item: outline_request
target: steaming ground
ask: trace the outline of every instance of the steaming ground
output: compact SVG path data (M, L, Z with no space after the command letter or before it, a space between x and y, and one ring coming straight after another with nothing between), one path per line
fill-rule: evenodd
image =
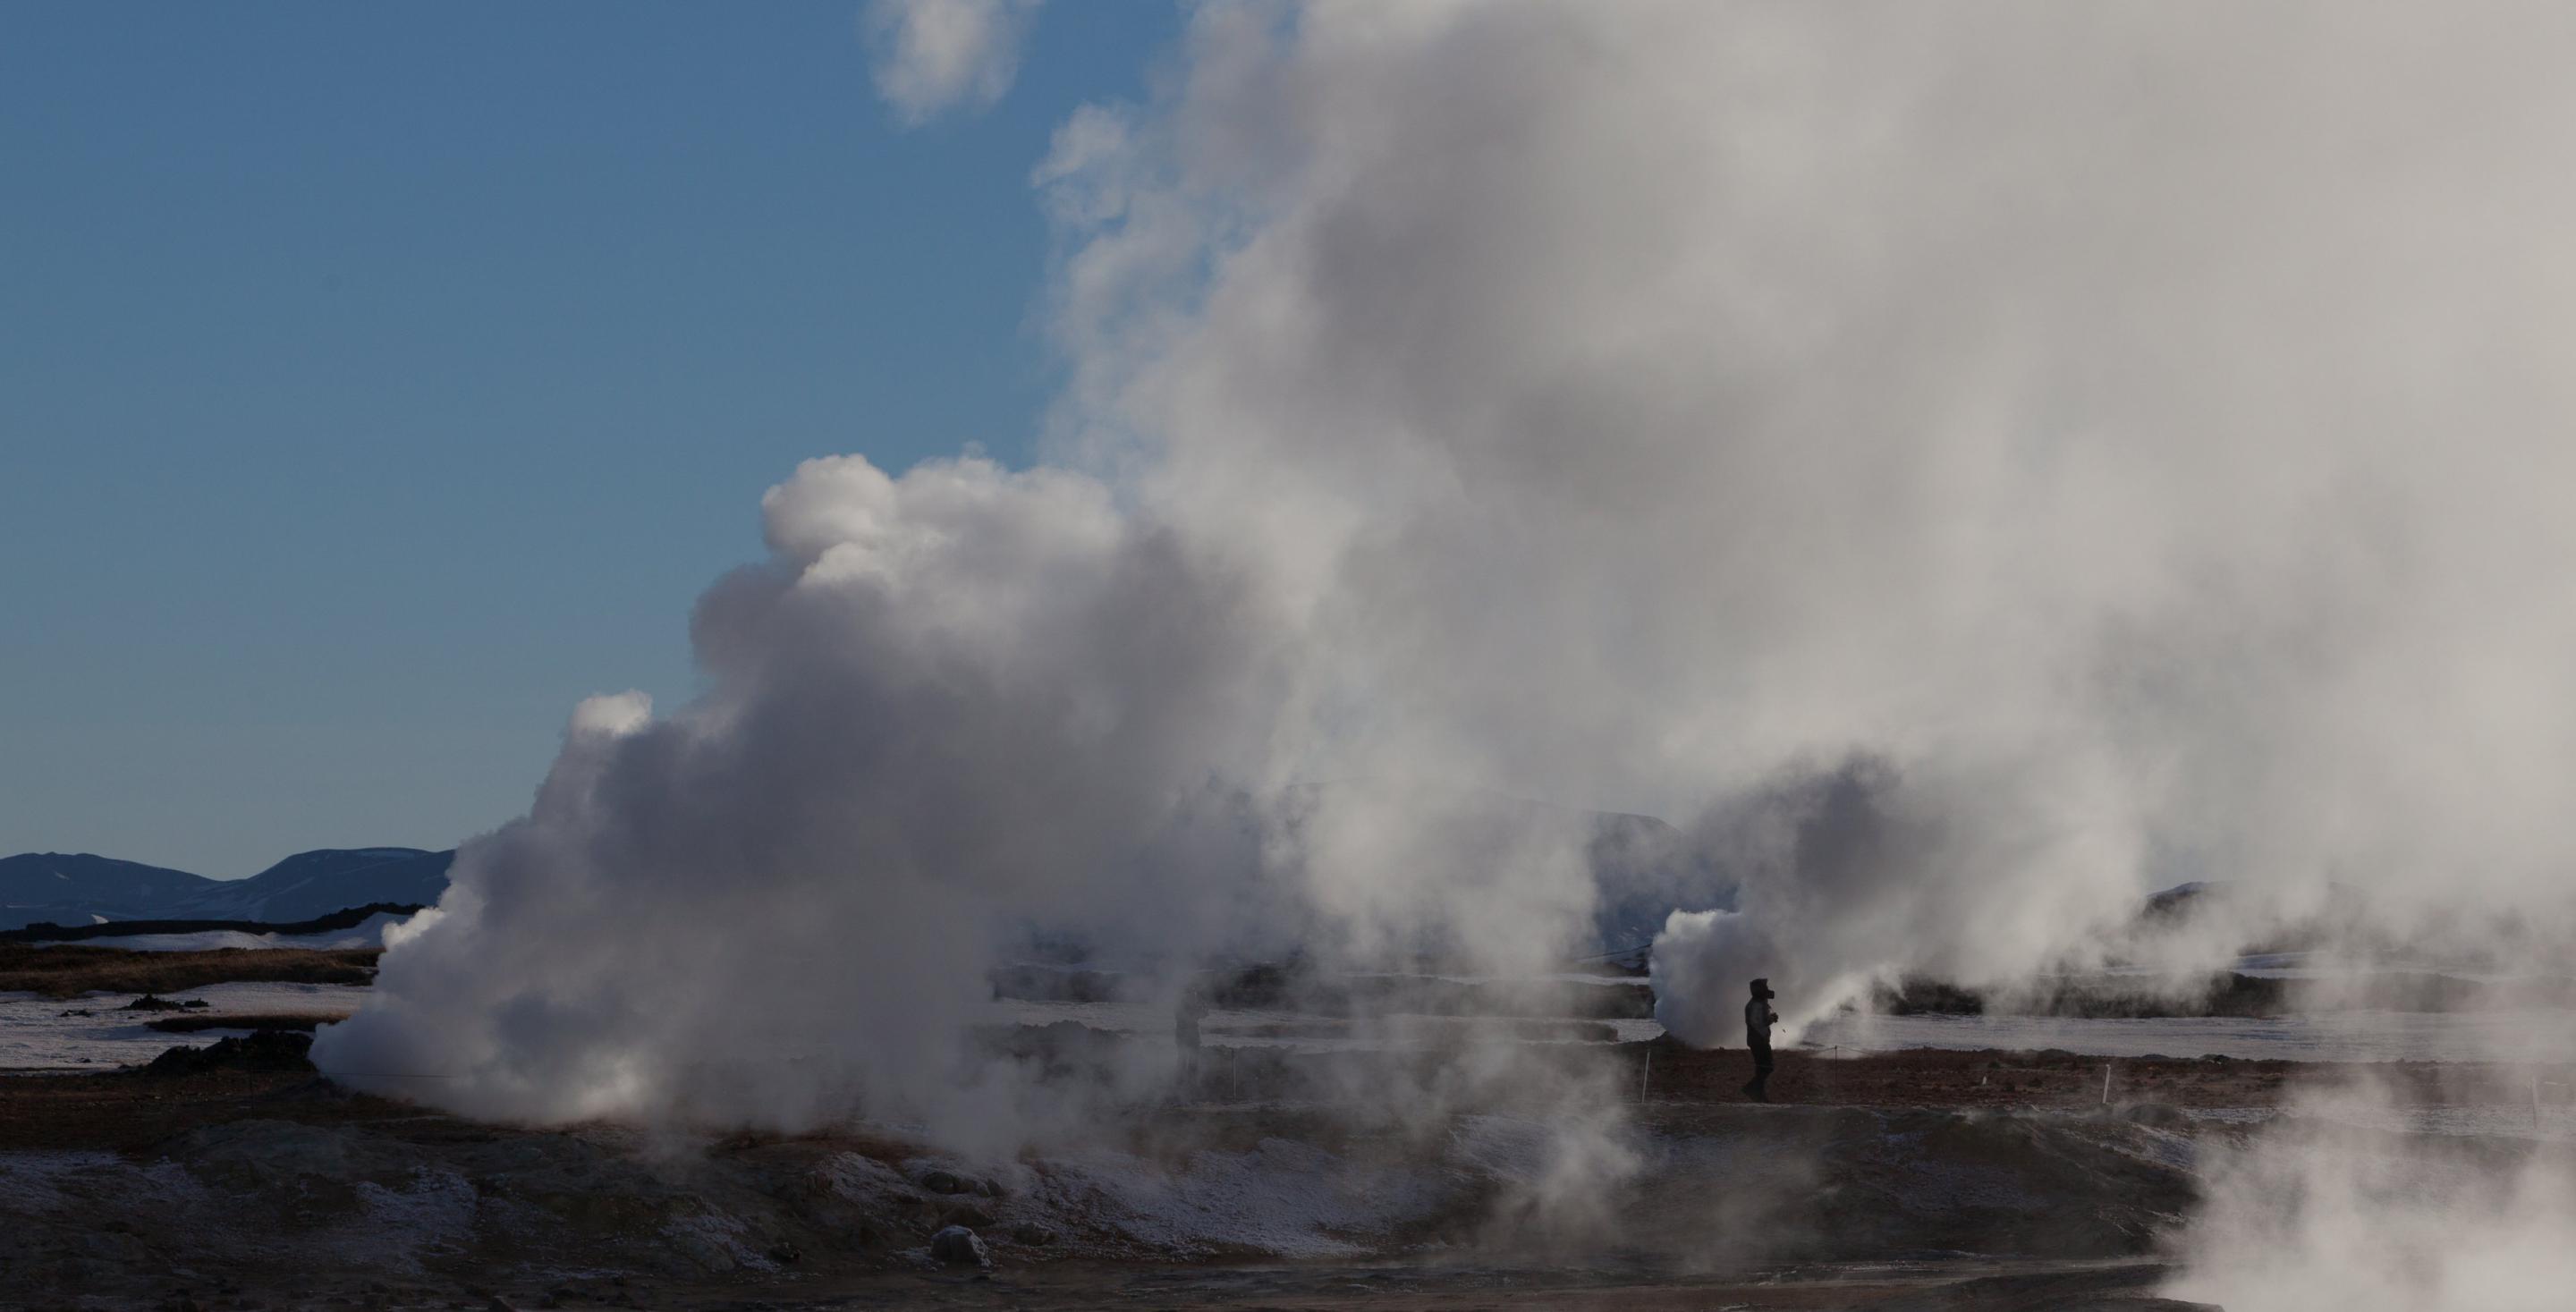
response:
M2273 1233L2285 1250L2338 1239L2269 1195L2329 1143L2348 1173L2428 1217L2443 1198L2522 1226L2513 1186L2567 1165L2576 1105L2520 1105L2522 1070L2175 1060L2120 1062L2112 1103L2099 1102L2099 1061L2066 1053L1787 1054L1774 1107L1739 1100L1743 1055L1663 1044L1557 1045L1519 1068L1600 1066L1585 1151L1569 1155L1565 1118L1543 1089L1463 1088L1442 1108L1402 1108L1374 1095L1425 1083L1369 1077L1391 1060L1471 1067L1489 1052L1266 1052L1231 1079L1212 1071L1193 1095L1120 1105L1076 1139L994 1158L941 1149L920 1126L846 1126L798 1136L599 1124L550 1130L471 1122L317 1083L309 1075L31 1076L0 1085L0 1306L142 1308L183 1296L284 1307L477 1305L494 1289L518 1302L659 1307L918 1305L1077 1308L1144 1298L1162 1306L1945 1308L2115 1307L2142 1312L2167 1284L2239 1309L2282 1306L2242 1280L2265 1268L2176 1267L2171 1246L2222 1216L2227 1240ZM1125 1064L1103 1042L1055 1028L1044 1033L1050 1083L1067 1094ZM984 1233L997 1268L981 1283L929 1259L928 1236L955 1221ZM2301 1089L2342 1087L2336 1106Z

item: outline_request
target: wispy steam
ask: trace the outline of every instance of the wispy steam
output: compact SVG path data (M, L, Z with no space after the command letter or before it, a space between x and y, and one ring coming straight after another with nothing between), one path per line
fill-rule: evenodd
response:
M862 23L873 54L873 75L879 93L908 124L919 125L951 109L987 109L1006 93L1017 74L1022 39L1040 0L871 0Z
M2170 1292L2178 1298L2213 1301L2229 1308L2316 1312L2387 1308L2423 1312L2531 1312L2563 1306L2576 1282L2576 1252L2566 1241L2576 1230L2576 1159L2565 1142L2539 1144L2507 1138L2411 1138L2400 1133L2406 1117L2384 1089L2312 1089L2298 1100L2293 1123L2212 1163L2209 1199L2188 1238L2189 1267Z
M2564 928L2576 835L2561 794L2576 770L2576 607L2554 576L2576 553L2576 399L2575 189L2556 166L2576 125L2568 10L2319 4L1730 5L1630 3L1212 5L1195 13L1166 99L1078 113L1036 175L1064 243L1050 313L1071 371L1044 467L1012 473L969 459L889 477L854 457L811 463L766 501L771 558L712 589L693 629L710 692L665 719L586 708L531 815L464 849L441 920L389 953L373 1005L316 1047L326 1067L455 1071L436 1096L462 1108L553 1117L694 1105L812 1117L849 1102L970 1117L1009 1102L954 1041L1007 932L1070 920L1176 968L1268 931L1362 955L1441 939L1502 967L1551 960L1592 910L1579 823L1464 818L1407 790L1477 791L1672 817L1745 886L1739 916L1676 918L1656 953L1668 1024L1719 1040L1751 974L1770 974L1797 1022L1903 971L2002 981L2069 958L2161 884L2218 877L2284 914L2352 889L2396 925L2473 905ZM756 1080L707 1075L786 1053Z

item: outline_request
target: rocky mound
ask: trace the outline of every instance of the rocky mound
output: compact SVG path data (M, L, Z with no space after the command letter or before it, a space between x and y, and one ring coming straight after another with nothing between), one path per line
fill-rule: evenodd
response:
M179 1046L167 1050L143 1068L146 1075L169 1077L186 1076L221 1070L260 1072L310 1072L316 1070L308 1056L314 1037L308 1033L282 1029L263 1029L241 1038L227 1037L205 1047Z

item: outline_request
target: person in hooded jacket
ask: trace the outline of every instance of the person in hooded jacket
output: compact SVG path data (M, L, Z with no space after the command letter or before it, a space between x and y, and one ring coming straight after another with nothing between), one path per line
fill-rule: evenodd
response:
M1754 1074L1741 1090L1751 1100L1768 1103L1767 1082L1774 1069L1774 1061L1770 1040L1770 1028L1779 1018L1769 1005L1774 996L1766 978L1755 978L1750 983L1751 996L1745 1007L1747 1038L1754 1065Z

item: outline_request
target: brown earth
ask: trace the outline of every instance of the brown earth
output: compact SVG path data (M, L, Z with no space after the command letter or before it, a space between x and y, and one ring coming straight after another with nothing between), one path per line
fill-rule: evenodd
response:
M224 949L190 952L145 952L71 945L45 947L0 943L0 992L29 991L49 998L72 999L86 992L168 993L225 982L279 982L341 984L370 984L381 949Z
M417 1110L395 1102L333 1090L312 1073L215 1071L170 1080L129 1071L97 1075L47 1075L0 1078L0 1151L99 1149L134 1154L186 1130L250 1119L275 1118L321 1125L418 1115Z

